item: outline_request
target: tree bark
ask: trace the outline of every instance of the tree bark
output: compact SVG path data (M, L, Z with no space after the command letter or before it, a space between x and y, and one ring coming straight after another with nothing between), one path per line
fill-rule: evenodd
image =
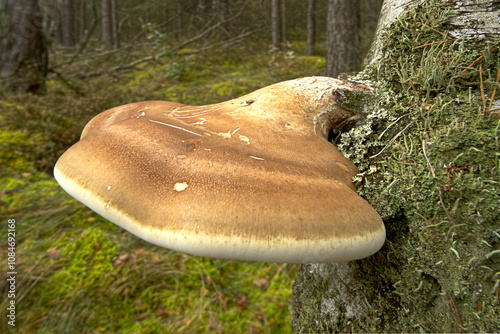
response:
M179 42L182 40L183 33L182 26L182 11L181 0L177 0L176 4L177 6L177 21L176 19L177 27L177 33L176 35Z
M458 2L453 4L448 1L442 0L452 10L456 13L449 23L455 26L449 31L449 35L454 38L458 38L484 40L492 40L500 37L500 21L498 18L498 11L499 1L477 0L469 0ZM424 2L420 0L387 0L383 2L375 39L369 52L365 60L365 67L379 60L383 53L382 45L383 31L389 27L391 23L395 22L400 15L413 9Z
M111 0L111 26L112 30L113 46L116 49L120 47L119 29L118 12L118 0Z
M500 179L498 171L498 133L500 100L498 94L500 71L500 1L463 1L385 0L375 40L365 62L365 70L350 78L356 80L369 78L375 87L375 100L356 107L360 110L372 110L364 124L343 133L338 145L340 150L361 168L361 175L375 174L358 178L359 191L382 216L387 230L387 241L381 251L366 259L344 263L314 264L302 265L293 286L293 300L290 307L293 331L297 333L370 332L500 332L499 314L500 240L498 225L500 218Z
M112 4L111 0L102 0L102 36L103 48L106 50L113 48L113 38L112 15Z
M314 54L315 42L315 19L316 1L314 0L308 0L307 19L307 56L313 56Z
M61 17L62 44L67 47L73 47L76 43L75 6L74 0L64 0L61 4L60 9L62 14Z
M272 45L276 50L280 50L282 41L281 36L282 38L281 29L281 0L272 0L271 24L272 34Z
M360 0L329 0L328 9L327 34L325 63L326 69L326 76L337 77L342 73L351 72L360 70L361 64L360 41L359 30L360 22L359 24Z
M5 78L9 89L25 91L35 93L41 93L45 91L45 82L48 64L47 45L42 26L42 15L37 0L18 0L9 2L8 11L9 23L3 29L0 38L0 77Z

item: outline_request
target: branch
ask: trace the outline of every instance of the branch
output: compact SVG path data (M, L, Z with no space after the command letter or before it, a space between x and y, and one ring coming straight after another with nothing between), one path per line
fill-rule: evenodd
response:
M139 64L153 60L155 60L156 56L150 56L135 61L128 64L124 64L115 66L105 70L87 73L79 73L74 76L77 78L83 79L86 78L90 78L106 74L110 74L117 71L133 68Z

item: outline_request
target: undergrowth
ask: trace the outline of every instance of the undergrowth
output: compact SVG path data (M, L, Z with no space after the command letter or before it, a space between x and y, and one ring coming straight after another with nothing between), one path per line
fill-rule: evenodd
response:
M127 73L82 80L75 78L49 78L47 95L39 96L23 94L0 96L0 159L3 166L1 172L0 215L3 221L16 219L16 327L7 326L5 321L0 322L0 331L5 333L13 329L20 333L46 332L103 333L117 332L126 333L210 332L217 333L240 332L253 333L290 332L290 315L288 308L292 284L298 266L218 260L186 255L150 245L108 222L68 196L56 183L51 172L57 158L78 139L84 124L98 113L117 105L144 100L168 100L197 105L220 102L282 80L323 73L323 57L300 57L292 53L282 54L256 53L242 47L232 52L225 50L178 56L158 61ZM1 228L2 262L7 263L7 230ZM88 70L76 63L67 73ZM0 308L5 311L10 300L3 297ZM3 291L8 288L4 280Z

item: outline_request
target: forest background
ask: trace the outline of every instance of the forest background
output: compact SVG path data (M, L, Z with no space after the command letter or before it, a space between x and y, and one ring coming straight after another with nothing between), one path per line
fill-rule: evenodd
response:
M245 332L254 333L291 332L288 307L297 266L217 260L186 255L152 246L111 224L68 196L52 178L52 168L58 157L77 140L85 123L98 113L114 106L142 100L166 100L198 105L224 101L276 82L304 76L339 74L325 56L329 44L340 46L327 31L328 0L306 1L217 1L199 0L173 1L91 0L83 1L29 0L17 1L1 0L0 4L1 50L0 133L1 161L0 215L3 221L15 220L16 328L21 332L121 332L125 333L188 332ZM355 64L344 71L358 71L374 33L381 1L360 1L350 20L356 29L350 29ZM17 52L6 36L9 29L19 29L33 38L26 46L28 51ZM1 228L2 268L8 257L7 229ZM38 53L30 48L44 42L45 51ZM1 320L0 331L5 332L13 328ZM0 308L5 311L10 300L2 297ZM17 7L36 20L26 20ZM8 282L4 280L3 291L8 291Z

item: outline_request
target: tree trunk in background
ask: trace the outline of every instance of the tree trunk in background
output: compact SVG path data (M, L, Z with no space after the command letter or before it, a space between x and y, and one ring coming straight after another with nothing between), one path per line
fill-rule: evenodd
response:
M360 17L360 32L361 54L362 55L361 59L364 59L370 47L376 32L381 9L384 0L361 0Z
M316 0L308 0L307 21L307 56L313 56L314 54L315 42L315 16L316 4Z
M357 71L361 69L361 56L359 31L360 21L360 0L329 0L328 7L327 33L325 63L326 69L325 76L337 77L342 73Z
M37 0L17 0L9 2L7 17L9 23L2 28L2 34L0 37L0 78L6 78L6 84L9 89L37 93L41 93L45 91L45 82L48 64L47 45L42 26L42 15Z
M75 27L76 29L75 20L75 4L74 0L65 0L60 3L61 19L62 44L67 47L73 47L76 43L76 34Z
M287 46L286 28L286 1L282 0L280 0L281 8L281 41L282 41L281 45L282 45L281 49L283 52L286 51L288 44Z
M272 0L271 24L272 34L272 45L274 49L279 50L281 49L281 42L282 44L281 35L281 1L279 0Z
M115 49L120 47L119 31L118 10L118 0L111 0L111 23L113 42L113 46Z
M87 2L85 1L80 1L79 5L80 9L80 23L81 21L78 38L80 40L85 37L87 32L89 28L89 22L90 18L88 18Z
M375 152L392 151L375 159L367 153L360 163L374 167L377 175L367 179L362 189L363 195L383 218L387 231L387 242L380 251L367 259L345 263L311 264L302 265L293 286L293 299L290 306L292 317L292 330L297 333L374 332L500 332L499 314L500 240L498 233L498 162L495 155L498 150L498 114L492 114L500 105L498 90L489 115L483 109L491 97L494 87L498 87L500 22L500 0L443 0L432 2L421 0L386 0L383 5L375 39L365 61L365 72L354 78L371 77L381 94L376 100L365 105L373 110L370 115L375 121L361 130L353 129L346 134L356 149L370 141L358 141L365 131L368 137L381 139L388 129L391 133ZM448 166L452 160L454 164L471 166L468 172L451 173ZM331 16L337 18L342 11L331 0ZM335 29L329 28L329 34L342 34L347 22ZM478 180L479 188L474 188L473 180ZM416 43L415 36L426 36ZM427 84L427 98L422 87ZM343 22L352 18L344 14Z
M113 39L112 16L112 5L111 0L102 0L102 36L103 48L107 50L113 48Z
M177 40L180 41L182 40L182 11L181 0L177 0Z

